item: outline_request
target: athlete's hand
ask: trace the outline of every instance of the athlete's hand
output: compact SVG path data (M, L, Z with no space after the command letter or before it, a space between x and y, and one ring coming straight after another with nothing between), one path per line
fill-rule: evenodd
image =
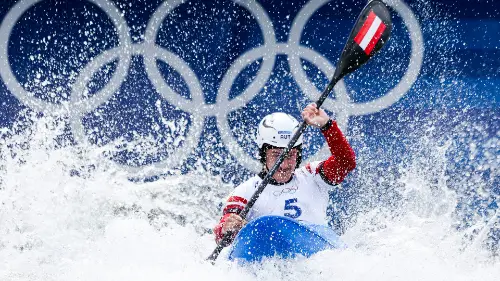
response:
M323 109L318 109L315 103L310 103L312 104L307 105L302 112L302 117L306 122L306 123L315 127L321 128L322 127L328 122L330 118L329 117Z
M238 215L236 214L230 214L226 219L222 227L222 233L224 236L226 232L230 231L236 234L247 222Z

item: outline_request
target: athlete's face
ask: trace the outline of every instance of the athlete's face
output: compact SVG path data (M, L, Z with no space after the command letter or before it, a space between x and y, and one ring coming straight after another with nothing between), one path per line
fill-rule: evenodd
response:
M298 154L298 150L295 148L289 152L287 157L284 160L276 172L273 177L277 182L282 183L289 181L292 176L296 166ZM266 165L269 171L278 159L283 149L281 148L271 148L266 151Z

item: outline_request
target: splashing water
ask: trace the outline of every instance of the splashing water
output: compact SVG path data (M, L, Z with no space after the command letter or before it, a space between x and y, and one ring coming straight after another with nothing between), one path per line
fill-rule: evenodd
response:
M414 161L404 170L394 184L402 195L400 206L392 210L378 208L360 215L354 225L346 231L342 238L351 246L346 250L324 251L308 259L300 258L289 260L269 259L265 263L242 267L224 260L222 255L215 266L203 261L215 245L209 229L217 222L219 201L230 192L232 187L207 174L197 173L170 176L151 183L139 183L131 181L102 156L103 147L97 148L90 145L71 146L62 144L57 138L65 129L52 118L33 118L29 125L15 126L10 130L4 130L1 146L0 229L0 280L226 280L230 279L247 280L406 280L496 280L500 274L500 262L478 243L464 245L464 234L455 228L454 209L458 200L456 194L446 187L446 180L435 181L424 172L422 166L446 157L446 144L435 151L434 160Z

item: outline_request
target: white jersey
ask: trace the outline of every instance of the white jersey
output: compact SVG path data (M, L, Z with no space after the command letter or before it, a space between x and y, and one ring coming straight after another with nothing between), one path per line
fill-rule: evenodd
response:
M270 184L267 185L247 215L247 220L249 221L264 215L273 215L289 217L299 221L327 225L326 212L329 200L329 191L333 188L332 184L325 181L317 171L317 167L321 162L310 162L306 167L296 169L292 178L288 183L276 185ZM240 185L233 191L227 201L224 209L225 213L242 209L257 189L262 180L257 174Z

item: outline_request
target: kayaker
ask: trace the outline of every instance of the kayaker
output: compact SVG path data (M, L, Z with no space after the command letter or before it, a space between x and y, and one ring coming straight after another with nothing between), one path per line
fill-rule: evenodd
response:
M329 200L328 191L344 180L348 173L354 169L356 165L354 152L335 120L330 119L324 110L318 109L315 104L310 104L304 108L301 114L307 124L319 128L326 140L332 154L327 160L311 162L301 168L303 137L300 137L247 215L249 221L261 216L268 215L285 216L297 220L315 224L327 225L326 211ZM292 136L301 124L289 114L278 112L264 117L258 127L256 139L259 149L259 156L262 163L262 171L236 187L227 200L219 223L214 229L217 244L227 231L231 231L235 234L247 223L238 215L245 206L266 174L279 157L282 149L286 147Z

